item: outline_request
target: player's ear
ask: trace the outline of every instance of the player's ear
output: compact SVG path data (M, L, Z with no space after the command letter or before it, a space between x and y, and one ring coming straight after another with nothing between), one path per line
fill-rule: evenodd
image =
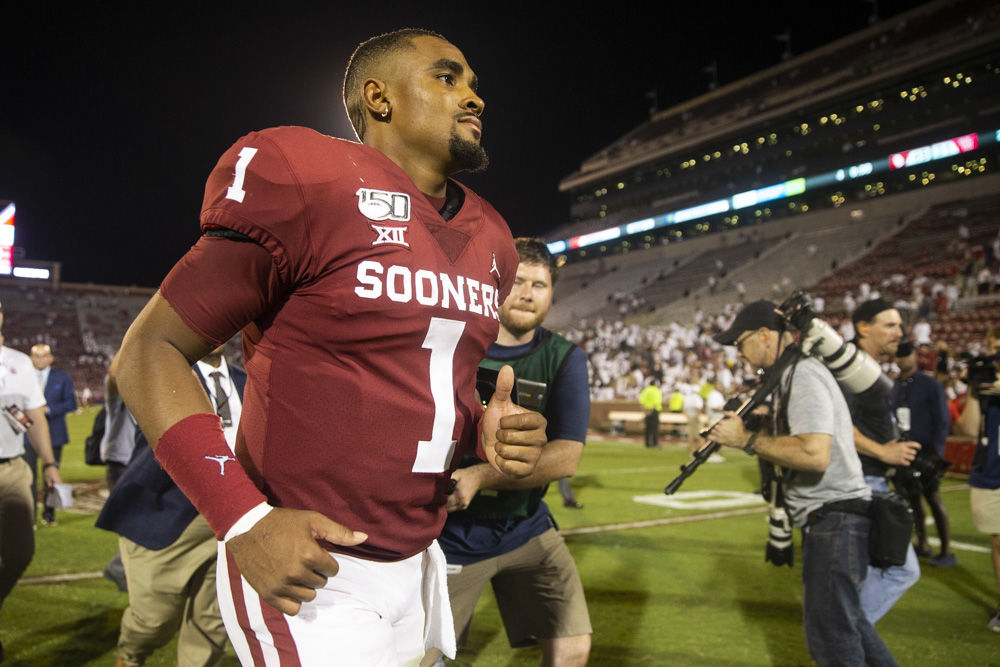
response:
M370 114L376 119L387 119L391 110L390 104L386 94L387 87L384 80L373 78L369 78L364 81L362 92L362 103L369 114Z

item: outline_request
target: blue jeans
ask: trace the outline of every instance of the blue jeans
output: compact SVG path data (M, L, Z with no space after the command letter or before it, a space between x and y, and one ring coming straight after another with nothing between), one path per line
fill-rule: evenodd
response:
M881 569L869 566L868 575L861 590L861 604L867 619L873 624L886 614L907 589L920 578L920 568L914 548L910 545L907 552L906 562L901 566L896 566L885 569ZM889 486L886 478L866 475L865 481L873 491L888 492Z
M814 524L803 527L803 546L804 626L808 650L813 659L823 667L830 665L855 666L859 665L898 666L893 656L862 611L859 591L867 575L868 561L868 539L870 519L860 515L832 510Z

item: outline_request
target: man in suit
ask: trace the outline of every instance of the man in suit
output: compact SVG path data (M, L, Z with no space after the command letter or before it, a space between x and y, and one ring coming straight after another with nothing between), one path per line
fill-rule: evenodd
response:
M116 662L118 666L141 665L158 648L166 644L179 629L177 664L206 666L217 664L224 655L226 636L215 589L217 548L216 537L205 520L157 462L142 432L137 430L136 446L130 463L115 485L97 521L97 526L118 533L130 604L122 616ZM221 345L195 364L193 369L215 408L229 446L234 448L246 378L243 369L228 365ZM217 461L221 467L230 464L233 459Z
M69 440L65 415L76 410L77 406L76 394L70 376L63 371L52 368L54 358L51 348L48 344L35 344L30 351L30 358L46 400L46 414L54 456L57 463L61 463L62 450ZM37 456L34 449L29 446L25 435L25 459L32 471L32 497L37 499ZM55 508L45 505L42 515L42 524L49 526L56 525Z

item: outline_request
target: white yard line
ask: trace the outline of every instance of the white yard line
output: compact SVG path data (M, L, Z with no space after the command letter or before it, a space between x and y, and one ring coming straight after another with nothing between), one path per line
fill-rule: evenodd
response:
M19 580L18 585L50 584L74 581L97 579L101 579L104 575L100 572L86 572L82 573L71 573L30 577L25 577Z

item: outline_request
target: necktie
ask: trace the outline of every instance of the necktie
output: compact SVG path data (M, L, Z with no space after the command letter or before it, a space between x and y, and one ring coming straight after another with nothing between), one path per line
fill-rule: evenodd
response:
M222 373L217 371L210 374L210 377L214 380L215 394L214 400L216 411L222 422L223 427L228 427L232 425L232 418L227 394L223 390L221 383Z

